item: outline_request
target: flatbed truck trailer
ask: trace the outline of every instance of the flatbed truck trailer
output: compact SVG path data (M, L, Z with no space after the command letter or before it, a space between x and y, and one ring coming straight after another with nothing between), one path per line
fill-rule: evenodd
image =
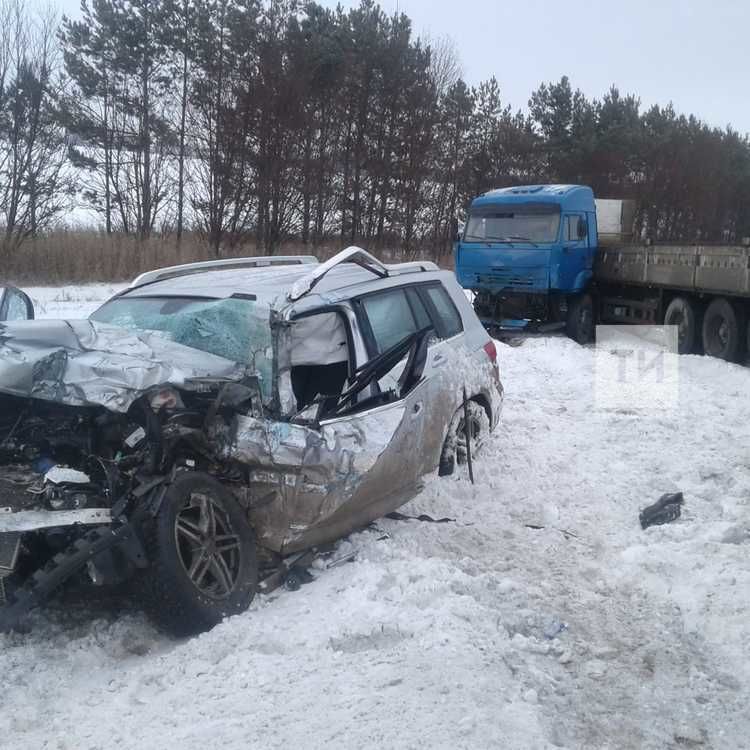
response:
M462 234L455 239L455 269L461 286L474 292L474 306L481 320L490 329L501 331L538 331L563 330L581 344L593 340L596 324L664 324L677 326L679 353L701 353L731 361L741 361L750 350L750 248L748 244L726 245L633 243L632 238L634 207L632 201L596 200L589 187L572 185L538 185L494 190L473 199Z

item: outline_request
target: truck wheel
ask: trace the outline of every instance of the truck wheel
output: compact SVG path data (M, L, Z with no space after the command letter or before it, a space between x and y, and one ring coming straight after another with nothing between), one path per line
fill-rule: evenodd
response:
M581 345L589 343L594 340L594 314L593 303L590 295L585 294L577 297L569 303L566 321L566 332L569 337Z
M694 352L697 344L697 317L695 309L690 300L682 297L676 297L669 304L666 310L664 320L664 325L674 325L678 327L678 354L690 354Z
M710 303L705 313L702 329L702 335L704 350L707 355L733 362L738 362L744 353L745 339L745 316L743 311L724 298L717 298Z
M209 475L196 472L187 472L178 476L169 488L154 519L149 519L144 529L144 543L150 566L141 572L138 582L139 593L143 596L145 608L160 627L176 636L188 636L210 629L225 617L246 610L255 595L258 575L254 534L241 508L232 494L219 482Z

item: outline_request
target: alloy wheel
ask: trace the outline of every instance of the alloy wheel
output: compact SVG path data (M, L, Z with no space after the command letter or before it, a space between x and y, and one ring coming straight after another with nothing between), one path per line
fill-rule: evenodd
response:
M219 503L206 493L192 492L175 518L174 532L179 559L186 573L195 587L204 594L214 599L223 599L228 597L236 586L241 568L241 554L240 539L232 527L229 517Z

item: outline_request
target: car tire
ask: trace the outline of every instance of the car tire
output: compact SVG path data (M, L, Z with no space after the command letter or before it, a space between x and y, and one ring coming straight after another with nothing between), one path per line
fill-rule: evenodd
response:
M703 345L705 354L711 356L731 362L738 362L744 354L746 317L742 309L725 298L717 298L712 301L706 310L703 321L702 332Z
M455 414L451 421L442 447L438 472L439 476L447 476L453 474L457 465L464 465L467 459L464 423L464 410L462 406ZM467 405L471 427L471 442L472 458L474 457L483 439L489 431L489 418L484 408L475 401L469 401Z
M179 475L169 487L154 518L147 521L143 531L144 545L150 566L139 573L137 585L146 610L160 628L177 637L193 635L210 629L227 616L242 612L248 608L256 593L258 573L254 532L237 500L222 484L209 475L197 472L186 472Z
M587 294L583 294L574 298L569 304L566 319L566 332L567 336L582 346L594 340L594 308L591 296Z
M690 300L682 297L674 297L665 310L664 325L674 325L678 327L678 354L691 354L695 352L698 336L698 317L695 306Z

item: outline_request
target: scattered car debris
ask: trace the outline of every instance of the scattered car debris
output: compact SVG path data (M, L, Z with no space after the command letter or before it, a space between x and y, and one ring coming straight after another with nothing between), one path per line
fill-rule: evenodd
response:
M648 528L649 526L666 524L679 518L681 514L681 507L684 501L682 492L675 493L667 493L661 496L658 501L642 510L639 515L639 518L642 529Z
M557 619L553 618L544 629L543 634L544 638L548 640L552 640L554 639L563 632L568 629L568 624Z
M357 551L356 549L349 552L333 558L325 562L325 569L331 569L347 563L352 562L357 558Z
M314 581L314 576L309 572L310 568L327 570L355 560L357 553L356 548L337 556L335 548L328 550L315 548L283 559L277 569L272 572L260 581L258 585L258 591L265 594L269 594L283 585L288 591L296 591L304 584Z
M426 514L422 514L415 516L406 515L396 511L389 513L384 516L391 520L407 521L408 520L415 520L423 522L438 523L455 523L457 519L446 517L436 519Z
M289 591L296 591L300 589L302 585L313 581L314 577L305 567L295 566L288 572L284 581L284 587Z
M548 528L561 534L562 534L565 539L573 539L581 541L580 535L568 530L552 526L549 527L542 525L526 523L524 526L532 530L544 530Z

